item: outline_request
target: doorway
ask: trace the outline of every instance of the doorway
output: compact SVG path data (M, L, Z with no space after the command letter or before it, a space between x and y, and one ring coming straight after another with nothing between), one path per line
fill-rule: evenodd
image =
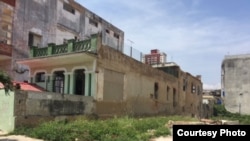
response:
M78 95L85 95L85 69L77 69L79 70L75 70L74 75L75 73L75 94Z

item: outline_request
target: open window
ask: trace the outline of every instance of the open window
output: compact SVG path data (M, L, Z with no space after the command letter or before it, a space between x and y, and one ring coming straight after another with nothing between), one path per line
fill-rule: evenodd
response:
M158 99L158 92L159 86L157 82L155 82L154 85L154 98L157 99Z
M97 27L98 27L98 22L93 19L89 18L89 24L94 26Z
M167 89L166 92L167 90L166 96L166 100L169 101L170 89L169 85L168 87L167 85Z
M31 32L29 32L28 43L29 46L40 46L42 41L42 36L40 35L35 34Z
M75 14L75 9L69 4L64 2L63 5L63 9L70 13Z

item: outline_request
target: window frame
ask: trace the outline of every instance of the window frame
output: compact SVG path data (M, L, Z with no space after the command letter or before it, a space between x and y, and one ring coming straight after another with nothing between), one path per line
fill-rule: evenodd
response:
M44 72L37 72L35 76L35 82L45 82L46 77L45 76L46 73Z
M68 3L64 2L63 5L63 9L68 12L75 15L75 10L73 6L72 6Z

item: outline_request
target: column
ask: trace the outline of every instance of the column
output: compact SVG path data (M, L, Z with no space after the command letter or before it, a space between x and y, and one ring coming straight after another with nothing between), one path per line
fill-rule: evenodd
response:
M66 72L64 72L64 94L69 94L69 79L70 75L69 77L70 73Z
M95 98L96 94L96 83L97 85L96 80L96 73L94 72L92 73L91 74L91 96Z
M47 86L45 86L47 91L48 91L52 92L53 90L53 74L46 74L45 77L46 77L45 80L45 85Z
M74 94L74 87L75 79L74 74L72 71L71 74L70 72L68 76L69 78L69 88L68 91L69 89L69 94Z
M29 83L34 83L34 76L32 74L29 79L31 79L29 81L31 82Z
M89 72L85 72L85 96L94 96L94 89L95 91L94 87L95 88L94 86L95 82L94 84L95 80L95 76L94 78L95 74L93 71L87 71Z

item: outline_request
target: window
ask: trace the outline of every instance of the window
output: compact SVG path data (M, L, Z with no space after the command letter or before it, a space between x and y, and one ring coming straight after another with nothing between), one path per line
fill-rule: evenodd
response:
M166 95L167 102L169 100L169 96L170 88L171 87L167 86L167 97Z
M118 39L119 39L119 34L115 33L114 32L114 37Z
M89 19L89 24L94 25L92 26L98 27L98 22L97 22L94 20L93 19Z
M40 72L38 73L37 73L35 77L36 77L36 82L45 82L45 72Z
M158 99L158 91L159 87L157 82L155 82L154 87L154 98L157 99Z
M29 36L28 39L28 45L31 46L40 46L41 45L42 37L42 36L35 34L30 32L28 36Z
M71 5L67 3L63 3L63 9L73 14L75 14L75 10Z
M107 29L106 28L106 33L109 34L111 32Z
M200 95L201 93L201 87L199 86L197 86L197 95Z
M196 87L192 82L191 89L191 93L195 93L196 91Z
M63 44L67 44L68 42L68 40L67 39L63 39Z
M177 105L177 97L176 90L177 89L173 88L173 107L176 107Z
M187 80L183 79L183 91L186 91L186 81Z

